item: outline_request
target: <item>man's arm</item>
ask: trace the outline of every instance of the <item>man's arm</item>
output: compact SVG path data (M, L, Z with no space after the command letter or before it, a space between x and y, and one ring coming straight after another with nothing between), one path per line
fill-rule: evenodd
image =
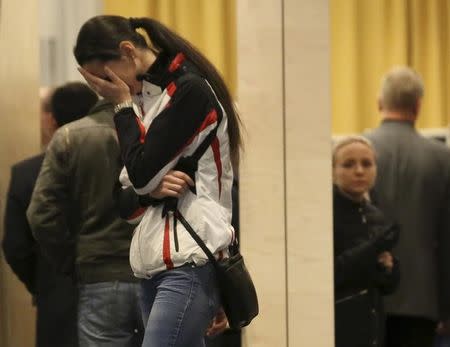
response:
M11 172L11 179L7 195L6 208L4 222L4 236L2 245L6 260L17 277L23 282L27 289L32 295L36 294L36 287L35 276L37 256L36 253L36 243L32 236L30 228L27 221L26 212L27 207L25 202L18 191L21 187L20 174L17 170L17 168L13 168Z
M73 274L75 250L75 241L70 232L68 220L70 213L70 199L69 192L72 169L70 163L69 142L67 129L63 127L56 132L47 150L43 165L37 180L35 187L27 213L28 220L33 234L40 246L43 253L56 268L62 272L68 274Z

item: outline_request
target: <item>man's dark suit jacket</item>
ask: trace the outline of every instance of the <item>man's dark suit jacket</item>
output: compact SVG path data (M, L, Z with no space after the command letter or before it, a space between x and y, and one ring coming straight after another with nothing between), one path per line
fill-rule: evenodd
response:
M423 137L414 128L411 122L383 121L382 125L367 136L374 144L377 154L378 173L374 193L374 202L389 218L397 221L401 227L400 241L394 251L400 260L401 279L397 292L385 298L387 314L427 318L435 321L439 320L450 319L450 149L443 144Z
M44 153L15 164L12 168L10 185L8 190L4 226L3 248L6 260L14 272L34 297L37 309L36 346L41 347L50 347L54 346L69 347L77 346L76 328L77 320L77 290L71 279L58 274L39 252L38 246L33 237L27 221L26 213L37 178L44 158Z

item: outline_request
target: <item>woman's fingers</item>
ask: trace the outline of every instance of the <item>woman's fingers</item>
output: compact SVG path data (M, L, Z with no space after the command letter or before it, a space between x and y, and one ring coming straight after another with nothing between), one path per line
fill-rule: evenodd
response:
M101 87L102 83L106 82L106 81L92 74L86 70L81 67L78 67L78 70L86 80L91 86L93 85L97 87Z
M179 193L181 193L185 191L186 188L187 187L182 185L165 182L163 184L163 189L169 190L172 191Z
M167 175L163 178L163 182L165 182L182 186L188 184L185 181L175 176L171 175Z
M194 182L193 181L190 177L190 176L183 172L174 170L175 171L171 171L171 174L176 177L182 180L188 184L190 186L194 186Z
M179 198L181 195L181 193L177 191L168 189L163 189L161 192L164 198L165 197L174 197Z
M78 69L87 82L92 88L92 89L105 98L116 104L131 99L130 90L127 84L116 75L112 70L107 67L104 69L106 76L109 80L95 76L88 71L80 67Z
M159 199L163 199L167 197L173 197L178 198L183 194L177 191L173 190L163 187L159 187L149 194L149 195L154 198Z
M109 67L105 66L104 70L105 72L105 73L111 81L113 83L118 86L122 87L126 86L125 82L116 75Z
M161 199L165 197L173 197L180 198L185 191L190 187L188 186L194 186L193 180L186 174L180 171L172 170L164 176L158 187L149 195L155 198Z
M392 259L392 255L388 252L387 253L386 251L378 255L378 259Z
M190 176L181 171L171 170L164 178L164 180L176 184L194 186L194 183Z
M80 67L78 69L86 81L95 92L106 98L109 96L107 90L110 89L108 85L113 83L104 80L90 73L86 70Z
M393 258L390 252L382 252L378 257L378 262L388 268L392 268L393 266Z
M214 336L218 334L223 332L228 326L228 321L223 309L220 309L219 311L213 319L207 331L207 336Z

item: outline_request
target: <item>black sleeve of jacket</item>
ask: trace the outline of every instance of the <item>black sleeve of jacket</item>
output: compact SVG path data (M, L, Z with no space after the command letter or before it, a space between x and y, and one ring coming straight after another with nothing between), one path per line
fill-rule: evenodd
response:
M143 208L151 206L156 206L164 202L163 200L155 199L149 196L138 195L134 190L132 186L128 187L124 189L118 184L115 190L116 198L118 202L119 212L121 218L127 220L131 219L136 212Z
M2 245L6 260L15 274L25 285L27 289L32 295L36 294L36 281L35 281L37 257L36 250L36 243L32 236L26 215L26 202L17 194L21 184L18 173L13 167L11 175L11 179L7 195L6 208L4 222L4 237Z
M45 156L40 173L37 180L27 212L27 217L32 231L42 251L43 255L47 257L50 263L54 265L57 270L65 274L70 275L74 275L75 249L75 236L70 234L69 221L71 212L70 207L70 197L69 193L71 178L71 167L69 161L70 155L68 145L69 141L63 127L58 130L50 143Z
M121 149L122 159L127 169L129 177L135 189L148 188L144 193L149 193L156 187L163 175L172 168L166 166L173 161L175 166L177 158L185 147L202 128L211 112L216 110L211 90L204 80L198 77L194 77L179 83L168 105L152 122L144 137L141 132L142 126L131 108L125 109L115 116L115 122ZM222 115L215 113L217 117ZM216 122L221 121L216 118Z
M361 273L373 268L377 253L374 242L370 241L366 241L354 247L347 249L339 254L336 254L334 260L334 277L335 287L339 287L350 279L353 279Z
M441 320L450 320L450 243L450 182L448 182L446 189L446 197L447 197L441 212L441 220L439 224L439 228L437 238L438 276L439 303L440 317ZM450 174L449 179L450 181Z
M115 192L114 192L116 199L118 203L118 208L120 217L125 220L132 218L133 214L141 208L139 201L139 197L134 190L132 186L128 187L124 189L121 186L119 182L115 188Z

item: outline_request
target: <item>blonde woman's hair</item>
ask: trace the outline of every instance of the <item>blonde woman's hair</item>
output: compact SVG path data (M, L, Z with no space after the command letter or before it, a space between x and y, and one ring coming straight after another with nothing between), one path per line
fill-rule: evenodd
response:
M379 98L382 108L391 111L396 111L405 112L413 115L417 115L418 111L417 105L419 100L424 96L424 87L422 79L418 73L409 67L403 66L398 66L389 71L383 78L382 80Z
M333 145L332 158L332 163L333 167L335 166L336 158L338 152L341 148L354 143L361 143L365 145L370 148L372 152L376 155L376 152L371 142L366 138L362 136L356 135L352 136L348 136L344 138L339 140Z

